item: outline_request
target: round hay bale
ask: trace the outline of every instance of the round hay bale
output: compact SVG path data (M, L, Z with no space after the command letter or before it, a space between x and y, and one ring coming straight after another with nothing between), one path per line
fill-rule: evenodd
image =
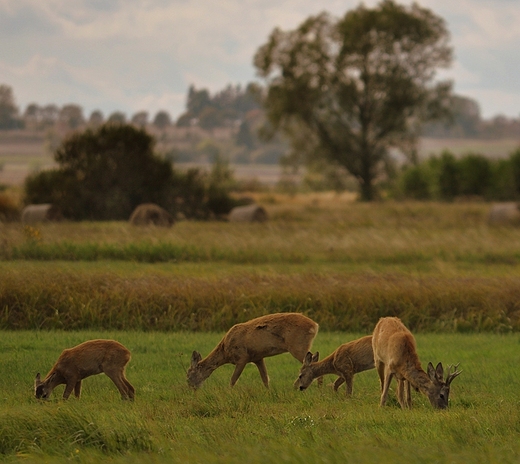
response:
M172 215L160 206L152 203L145 203L137 206L130 216L129 221L131 224L139 226L146 226L151 225L165 227L171 227L174 223L174 219Z
M520 226L520 204L515 202L506 202L502 203L492 204L488 217L488 223L491 225L509 225Z
M28 224L40 222L59 221L63 218L61 212L59 208L51 204L32 204L27 206L22 210L21 219L23 224Z
M265 222L268 218L266 210L260 205L252 204L253 205L242 206L236 207L232 209L229 215L229 222Z

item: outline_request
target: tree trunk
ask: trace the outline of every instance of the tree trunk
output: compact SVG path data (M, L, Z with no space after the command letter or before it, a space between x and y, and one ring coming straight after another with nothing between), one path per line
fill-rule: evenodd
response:
M360 179L359 183L360 187L360 200L363 201L373 201L374 199L374 188L372 179L370 177L366 179Z

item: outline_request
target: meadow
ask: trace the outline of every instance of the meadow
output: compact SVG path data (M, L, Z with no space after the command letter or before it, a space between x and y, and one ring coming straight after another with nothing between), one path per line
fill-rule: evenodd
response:
M260 193L256 199L267 208L270 220L262 225L180 221L170 229L132 227L124 222L42 224L27 228L18 223L0 223L0 459L9 462L187 462L227 463L250 462L465 462L519 462L520 403L518 398L520 345L520 229L489 226L485 220L490 204L474 202L445 204L410 202L355 203L348 195L320 194L290 197ZM335 378L329 375L321 389L314 385L303 393L292 389L300 364L288 354L266 359L272 387L265 390L255 366L248 366L233 390L228 385L233 365L220 367L196 393L188 388L185 375L193 349L207 355L231 325L265 313L299 310L320 323L320 331L312 347L325 356L342 343L369 333L380 316L397 315L415 332L421 362L459 363L463 373L453 382L450 409L434 412L425 396L414 392L414 409L402 412L394 398L386 408L379 408L379 383L374 370L356 375L352 399L328 386ZM57 387L50 402L35 401L32 389L35 372L46 373L64 348L97 337L117 339L129 348L133 356L126 373L137 391L135 402L122 402L114 385L103 374L84 380L81 400L60 401L63 387Z
M298 373L299 363L288 354L266 359L271 381L270 390L265 389L254 366L248 366L236 386L231 389L228 384L232 371L231 364L221 367L195 392L187 387L185 375L191 351L196 348L206 355L220 339L221 333L65 332L1 332L2 360L0 423L0 456L10 462L63 462L71 460L82 462L203 462L215 463L264 462L403 462L519 462L520 411L518 399L518 369L520 337L516 334L417 334L418 351L423 361L459 362L463 372L452 384L450 409L435 412L424 395L413 393L414 409L402 412L392 393L390 405L379 408L379 383L374 369L355 376L353 398L347 399L342 388L336 394L329 384L335 377L327 376L321 389L314 385L303 393L293 389L292 384ZM48 402L37 402L32 396L32 383L35 373L48 371L64 346L72 346L84 340L98 338L117 338L132 351L133 357L127 369L127 376L136 388L137 396L133 403L120 401L118 391L106 376L101 375L85 379L81 399L59 400L64 388L58 387ZM325 354L341 344L362 334L323 332L315 339L314 348Z

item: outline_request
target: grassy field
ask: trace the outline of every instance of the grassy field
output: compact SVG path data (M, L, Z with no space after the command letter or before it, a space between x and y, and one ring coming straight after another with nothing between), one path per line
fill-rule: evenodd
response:
M269 212L267 224L234 224L223 222L179 222L170 229L133 227L124 222L43 224L27 228L18 223L0 223L0 460L11 462L176 462L205 463L324 462L413 462L496 463L520 461L520 404L518 400L520 345L520 229L487 225L488 203L355 203L351 197L327 194L287 197L263 193L256 198ZM272 388L266 391L254 366L248 366L234 389L228 388L232 365L220 367L196 393L187 388L185 373L194 348L206 356L232 324L266 313L300 310L321 324L314 346L324 357L342 343L370 332L380 316L397 315L415 332L423 368L427 362L459 363L464 372L453 382L449 411L433 411L426 397L414 393L414 410L402 412L393 398L387 408L379 408L379 387L375 370L356 375L352 400L317 385L302 393L291 388L300 366L289 354L267 359ZM85 380L81 400L60 401L63 387L59 387L48 403L34 400L32 386L36 372L46 373L64 348L97 337L118 339L133 352L127 375L138 391L135 403L120 402L117 390L104 375Z
M518 399L520 340L519 335L467 334L417 334L419 354L424 364L429 361L459 362L463 372L452 384L450 410L434 412L425 396L414 393L414 410L401 411L392 393L388 407L379 408L379 383L374 370L355 376L353 398L346 399L343 388L336 394L328 384L335 378L327 375L322 389L314 385L304 393L294 390L292 386L300 364L287 354L267 359L267 366L271 379L271 389L265 389L254 366L248 366L233 390L228 386L232 365L221 366L195 393L187 387L185 373L193 348L207 354L221 338L221 333L66 332L0 332L0 360L4 374L0 378L0 456L7 461L96 462L102 458L110 462L188 462L192 463L335 462L458 462L462 463L517 462L520 458L520 411ZM56 388L51 401L39 402L32 397L32 383L36 372L46 373L64 347L97 337L118 339L132 351L133 357L127 369L127 376L137 390L135 403L122 402L116 389L107 377L100 375L85 380L81 400L60 401L63 387ZM361 335L334 332L319 332L313 347L325 355L342 343Z
M259 196L258 201L266 206L270 220L263 224L241 224L222 222L179 222L170 229L133 227L126 222L45 224L26 228L17 223L0 224L0 274L0 329L54 329L197 330L214 331L225 330L233 323L270 312L302 311L314 318L327 330L363 331L370 329L382 315L399 315L413 330L458 331L520 331L520 229L511 227L490 227L485 220L489 205L484 203L395 203L358 204L347 196L319 195L296 197L277 197L271 194Z

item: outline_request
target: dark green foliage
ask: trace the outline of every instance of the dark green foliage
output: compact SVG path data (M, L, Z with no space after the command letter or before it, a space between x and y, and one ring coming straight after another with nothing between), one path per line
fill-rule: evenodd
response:
M60 166L57 170L39 173L29 178L25 185L25 203L36 203L51 202L61 209L66 218L78 220L84 219L101 220L127 219L138 204L149 202L156 203L170 211L174 208L172 193L173 170L170 163L155 156L153 152L154 141L152 137L144 131L130 125L116 124L106 124L97 129L88 129L82 133L76 133L63 142L56 152L55 159Z
M491 186L492 176L491 164L489 160L482 155L470 153L461 158L459 163L460 169L460 194L468 196L478 196L485 197Z
M460 193L460 186L461 168L454 155L447 151L442 153L442 154L438 163L432 162L433 165L437 164L437 172L438 190L440 199L451 201Z
M515 192L516 198L520 198L520 148L511 154L510 159L512 179Z
M401 180L402 187L402 192L405 197L417 200L426 200L431 198L430 185L428 177L424 166L413 166L408 168L403 172Z
M106 124L96 129L88 129L82 133L77 133L65 140L55 153L55 158L60 167L55 170L38 173L28 178L25 185L25 203L52 203L59 207L66 218L78 220L85 219L97 220L120 219L128 219L135 207L142 203L156 203L171 210L173 206L171 194L173 175L170 163L155 156L153 152L154 139L144 131L130 125L118 124Z
M476 197L488 200L501 201L511 201L520 199L520 150L515 151L508 159L492 160L480 154L470 153L465 155L458 159L450 152L445 150L439 158L433 156L428 160L414 167L406 169L397 180L400 194L407 198L420 199L427 199L431 198L447 201L452 201L458 197Z

